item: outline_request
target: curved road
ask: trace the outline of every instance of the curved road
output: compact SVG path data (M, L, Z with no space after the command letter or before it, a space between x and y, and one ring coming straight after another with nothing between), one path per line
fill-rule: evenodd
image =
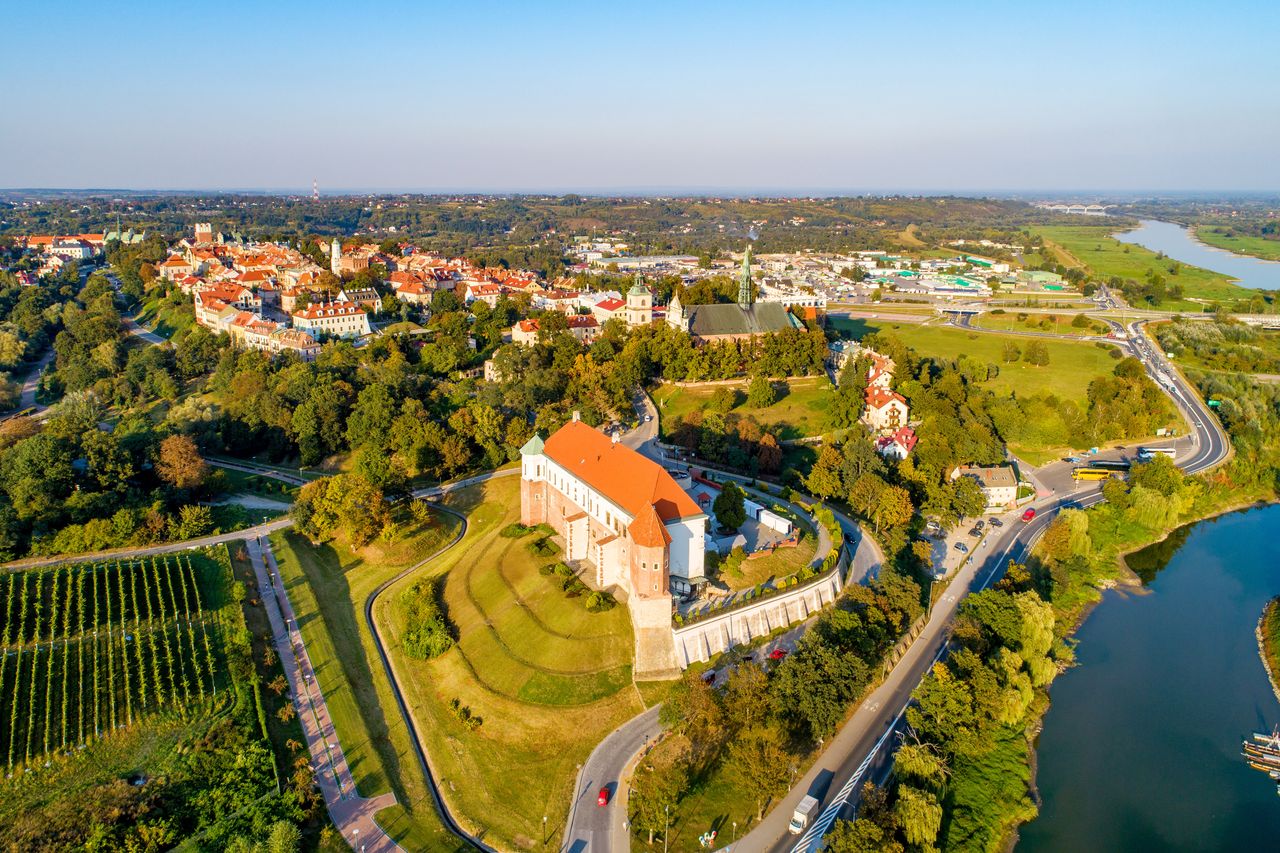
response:
M930 615L927 625L879 688L871 693L805 776L752 831L733 846L740 850L800 853L816 851L831 824L855 804L861 781L886 775L912 692L932 665L946 652L949 624L960 602L971 591L981 591L999 579L1010 560L1022 561L1063 507L1087 507L1102 500L1100 486L1090 486L1072 494L1045 498L1033 503L1038 516L1028 525L1015 521L1005 525L991 541L985 560L972 559L951 582ZM1143 319L1130 324L1131 340L1118 343L1141 358L1153 380L1167 375L1169 384L1160 383L1193 426L1194 441L1178 465L1191 474L1219 465L1231 455L1230 441L1193 389L1163 358L1142 332ZM819 817L803 836L788 835L786 825L800 798L811 793L824 805Z

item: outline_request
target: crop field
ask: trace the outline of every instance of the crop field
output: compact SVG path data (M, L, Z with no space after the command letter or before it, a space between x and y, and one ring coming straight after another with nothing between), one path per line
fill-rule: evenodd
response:
M216 619L206 611L197 567L188 553L136 560L62 565L46 569L9 572L0 584L0 750L8 773L54 753L64 753L165 709L184 710L213 696L222 682L217 655Z

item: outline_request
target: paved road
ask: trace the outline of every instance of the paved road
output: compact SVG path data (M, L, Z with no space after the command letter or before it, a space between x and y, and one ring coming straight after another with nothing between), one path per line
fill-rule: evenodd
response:
M1086 507L1102 500L1098 485L1069 495L1056 495L1033 503L1039 512L1032 523L1010 522L994 536L986 559L970 561L956 576L934 608L927 625L883 683L863 703L809 771L757 827L733 846L737 851L816 851L824 833L838 816L851 814L862 780L882 778L888 772L911 693L934 662L945 652L948 626L955 611L968 592L985 589L1001 577L1009 560L1023 560L1063 506ZM1189 473L1197 473L1219 464L1231 455L1229 440L1197 395L1145 338L1141 328L1144 321L1131 323L1132 347L1153 375L1170 372L1173 388L1164 387L1191 423L1195 438L1178 463ZM821 817L802 838L787 834L786 823L799 800L810 793L823 803Z
M48 350L30 370L22 386L18 411L34 408L36 412L43 411L47 406L37 404L36 395L40 381L45 371L57 355L51 345Z
M562 849L571 853L606 853L629 850L629 836L625 824L627 816L627 799L623 784L625 770L634 757L661 733L662 727L659 721L660 706L654 706L633 718L606 737L593 751L579 773L572 805L564 836ZM600 789L609 789L609 805L601 808L596 801Z
M207 463L213 466L266 477L278 480L293 485L304 485L311 481L304 476L275 468L241 460L232 460L215 457L206 458Z
M311 758L316 780L334 824L352 849L364 853L402 853L402 849L376 824L375 813L396 803L395 795L390 793L372 798L361 797L357 790L308 655L269 543L261 536L248 541L247 548L271 626L274 642L283 665Z
M122 321L126 330L130 335L138 337L149 343L158 345L168 343L166 339L138 325L131 316L122 316Z

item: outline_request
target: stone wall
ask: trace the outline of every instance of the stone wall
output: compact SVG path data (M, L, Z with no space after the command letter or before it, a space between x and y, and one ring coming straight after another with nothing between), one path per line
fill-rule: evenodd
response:
M779 628L804 621L826 606L834 602L840 594L848 564L847 554L842 553L837 569L821 579L785 592L761 599L758 603L706 618L693 624L672 629L676 658L682 669L696 661L705 661L733 646L750 642Z

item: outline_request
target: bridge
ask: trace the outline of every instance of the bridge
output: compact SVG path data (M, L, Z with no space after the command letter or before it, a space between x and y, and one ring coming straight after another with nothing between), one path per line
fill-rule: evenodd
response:
M1233 319L1252 326L1256 326L1266 330L1280 330L1280 315L1232 315Z

